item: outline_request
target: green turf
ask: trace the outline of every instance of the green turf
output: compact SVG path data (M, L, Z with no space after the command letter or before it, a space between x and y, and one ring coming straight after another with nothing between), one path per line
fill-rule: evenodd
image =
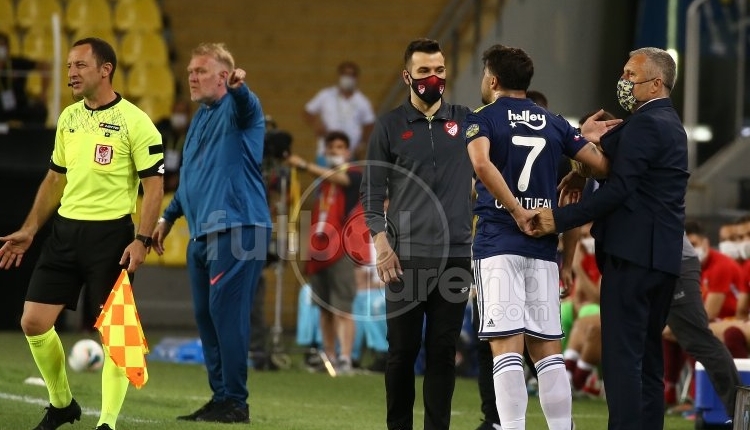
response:
M292 369L278 372L251 372L249 379L252 428L260 430L351 430L384 429L384 391L382 374L363 374L347 377L331 378L323 374L312 374L296 365ZM142 390L130 389L117 426L118 430L142 429L167 430L240 428L245 426L176 422L175 416L191 412L203 404L210 396L203 368L199 366L151 362L149 366L150 380ZM24 384L25 378L39 375L21 332L0 332L0 430L20 430L33 428L41 418L47 399L46 388ZM69 379L74 396L84 408L83 420L73 425L64 425L60 429L93 429L97 422L100 403L100 379L98 373L70 373ZM458 379L453 404L452 430L474 430L479 423L479 401L475 379ZM574 401L574 417L578 430L606 429L606 405L601 399ZM529 430L546 428L537 397L531 397L529 403L527 425ZM670 418L664 426L669 429L692 429L692 423L680 418ZM417 389L418 397L415 406L415 428L422 428L421 389ZM62 335L66 351L80 335ZM159 337L151 334L149 341L155 345Z

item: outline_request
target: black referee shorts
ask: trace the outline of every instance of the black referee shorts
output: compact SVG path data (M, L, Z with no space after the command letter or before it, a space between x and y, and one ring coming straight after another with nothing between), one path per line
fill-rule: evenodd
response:
M134 226L130 216L108 221L82 221L68 219L55 214L50 236L43 245L42 251L31 278L26 297L27 301L49 304L63 304L67 309L75 310L79 300L79 296L83 285L87 285L87 294L84 304L93 315L97 315L118 278L123 267L119 263L124 250L134 239Z

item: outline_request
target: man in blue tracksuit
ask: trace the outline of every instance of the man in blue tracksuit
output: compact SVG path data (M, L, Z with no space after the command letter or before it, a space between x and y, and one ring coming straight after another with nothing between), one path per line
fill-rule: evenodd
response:
M232 423L249 421L247 378L247 355L249 339L249 314L257 283L263 267L271 231L271 222L261 172L261 166L265 128L264 117L259 100L244 83L245 71L234 67L234 60L223 44L202 44L193 51L188 69L191 100L201 104L190 125L183 150L183 162L180 172L180 184L173 199L163 214L154 233L155 250L160 254L164 251L163 242L175 220L184 214L188 222L191 238L187 251L187 264L190 275L195 314L203 349L212 397L205 405L192 413L177 418L184 420Z

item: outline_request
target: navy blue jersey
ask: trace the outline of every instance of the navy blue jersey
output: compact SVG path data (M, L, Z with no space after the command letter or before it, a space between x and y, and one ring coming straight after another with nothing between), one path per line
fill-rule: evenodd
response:
M467 144L482 135L490 140L489 158L499 170L516 199L525 209L553 208L557 207L557 172L560 159L563 153L572 159L587 142L562 116L557 116L538 106L528 99L501 97L494 102L479 109L467 116L464 128ZM503 254L512 254L551 261L555 261L557 238L554 234L539 238L533 238L521 232L511 215L490 193L478 177L476 184L477 197L474 212L479 218L473 246L473 258L483 258Z

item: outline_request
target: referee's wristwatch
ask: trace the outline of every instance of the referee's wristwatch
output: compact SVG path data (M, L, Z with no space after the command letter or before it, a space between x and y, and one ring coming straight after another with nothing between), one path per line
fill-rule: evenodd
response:
M138 234L135 237L135 239L142 242L146 248L148 248L152 246L152 238L153 237L144 235Z

